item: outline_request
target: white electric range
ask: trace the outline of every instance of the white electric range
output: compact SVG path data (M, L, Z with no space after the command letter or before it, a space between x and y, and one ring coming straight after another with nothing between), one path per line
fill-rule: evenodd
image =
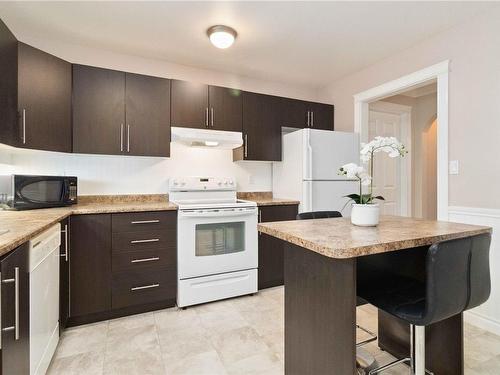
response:
M179 307L183 307L257 292L258 243L257 222L258 211L256 203L237 199L236 194L236 183L230 178L196 177L173 178L169 181L170 193L170 200L178 205L177 251L178 277L178 290L177 303Z

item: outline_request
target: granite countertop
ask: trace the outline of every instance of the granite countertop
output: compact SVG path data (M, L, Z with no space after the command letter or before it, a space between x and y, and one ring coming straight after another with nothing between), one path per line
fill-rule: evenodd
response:
M79 197L79 204L66 207L43 209L20 211L0 211L0 231L7 230L9 231L0 235L0 256L4 255L18 246L34 237L58 222L71 215L110 213L156 211L177 210L177 206L166 199L166 196L161 197L155 196L123 196L119 198L114 197L106 199L107 195L99 198L91 197Z
M272 192L238 192L237 196L239 200L240 199L256 202L258 206L265 206L288 205L296 205L300 204L300 201L288 199L280 198L274 198Z
M440 241L471 236L483 233L491 233L492 229L488 227L447 222L433 221L392 216L382 216L378 227L358 227L351 224L349 218L339 218L304 220L264 223L258 225L259 231L315 252L328 257L342 259L393 251L403 249L429 245Z

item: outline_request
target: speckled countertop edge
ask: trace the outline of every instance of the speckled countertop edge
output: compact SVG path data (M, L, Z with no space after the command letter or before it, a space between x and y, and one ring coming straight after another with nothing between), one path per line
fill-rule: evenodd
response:
M268 223L258 223L258 231L299 246L330 258L345 259L394 251L421 246L427 246L440 241L462 238L485 233L491 233L493 228L459 223L428 221L417 219L386 217L380 221L390 218L394 224L394 230L398 231L398 222L414 225L415 233L420 233L419 225L433 223L455 229L448 229L448 233L436 233L431 235L428 230L421 229L422 237L418 235L405 239L379 239L377 243L369 243L362 245L345 246L344 241L338 241L343 244L338 247L334 238L329 239L328 234L337 227L341 236L347 236L351 229L358 234L370 231L376 231L378 228L368 227L352 227L348 218L307 220L299 222L295 221ZM310 234L300 235L298 230L286 230L287 223L292 226L301 225L309 226L317 224L323 227L319 229L320 234L317 235L317 240L312 240ZM343 226L332 227L342 222ZM324 233L324 238L321 238L321 233Z

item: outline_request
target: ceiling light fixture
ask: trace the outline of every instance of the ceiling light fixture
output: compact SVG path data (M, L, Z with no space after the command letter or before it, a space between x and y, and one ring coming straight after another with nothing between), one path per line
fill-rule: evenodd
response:
M233 28L223 25L216 25L211 27L207 30L207 34L212 44L216 47L221 49L225 49L231 46L234 42L237 36L237 32Z

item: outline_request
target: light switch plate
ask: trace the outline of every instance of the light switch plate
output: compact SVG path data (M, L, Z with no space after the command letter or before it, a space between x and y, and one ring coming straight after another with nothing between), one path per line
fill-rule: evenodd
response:
M449 174L452 175L458 175L459 173L459 161L457 160L451 160L449 163Z

